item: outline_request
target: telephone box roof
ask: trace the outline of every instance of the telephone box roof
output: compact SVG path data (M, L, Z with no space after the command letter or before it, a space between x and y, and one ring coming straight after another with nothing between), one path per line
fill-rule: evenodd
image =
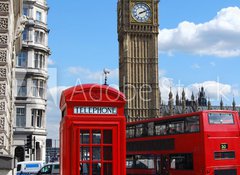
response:
M99 103L113 103L111 104L118 103L124 103L124 105L126 101L125 99L125 95L121 92L111 87L106 85L92 84L84 84L80 85L74 86L63 91L61 95L60 106L60 110L66 103L70 102L89 103L101 104Z

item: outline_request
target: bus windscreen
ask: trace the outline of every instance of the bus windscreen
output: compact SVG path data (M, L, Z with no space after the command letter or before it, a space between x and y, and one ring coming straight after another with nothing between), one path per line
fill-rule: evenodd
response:
M233 115L229 113L210 113L208 114L209 124L234 124L234 122Z

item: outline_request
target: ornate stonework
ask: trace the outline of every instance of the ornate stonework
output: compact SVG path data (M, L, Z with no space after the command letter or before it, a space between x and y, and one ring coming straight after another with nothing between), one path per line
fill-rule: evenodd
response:
M7 50L0 50L0 63L4 63L5 65L7 58Z
M0 20L0 30L7 30L8 28L8 18L5 18L1 17Z
M6 68L4 67L0 67L0 78L6 78Z
M0 147L6 146L4 144L5 139L4 141L4 136L2 135L0 135Z
M9 4L7 3L0 3L0 12L4 13L5 11L5 13L9 12Z
M8 35L0 34L0 44L5 45L8 43Z
M0 96L5 96L6 92L6 84L4 83L0 83Z
M0 111L4 112L6 108L6 104L5 101L0 101Z
M12 165L14 165L13 139L13 124L14 108L13 103L14 97L13 99L14 77L15 71L12 66L13 66L13 62L16 58L16 53L20 50L21 42L20 38L14 41L16 32L17 24L18 19L22 16L22 0L0 0L0 162L4 162L4 164L1 164L0 173L7 175L14 174L14 170ZM11 73L8 72L11 71Z
M160 101L158 77L158 1L154 0L143 0L139 1L131 0L118 0L118 30L119 52L119 89L126 95L127 101L125 109L125 114L128 121L133 121L158 117L160 116L159 101ZM138 21L134 18L133 9L138 3L140 3L144 6L148 6L151 14L145 22L146 18L142 19L144 21ZM147 13L145 10L141 13Z
M2 116L0 118L0 130L4 130L5 128L5 118L6 117Z

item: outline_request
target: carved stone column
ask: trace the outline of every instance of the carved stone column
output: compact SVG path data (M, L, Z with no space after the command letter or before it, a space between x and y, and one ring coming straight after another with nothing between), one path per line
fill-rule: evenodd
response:
M13 134L13 103L14 105L13 98L13 92L12 94L13 86L13 79L14 71L13 66L14 60L16 56L15 54L16 42L16 30L17 26L16 25L19 18L21 14L22 0L0 0L0 174L8 175L16 174L13 172L14 166L14 158L12 146Z

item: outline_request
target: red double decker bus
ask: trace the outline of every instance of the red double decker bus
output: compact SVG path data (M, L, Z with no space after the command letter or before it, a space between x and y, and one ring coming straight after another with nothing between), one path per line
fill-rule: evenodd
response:
M238 113L235 111L204 111L160 118L141 121L128 123L127 126L127 174L130 175L192 175L240 175L240 141L239 137L240 133L239 127L240 125Z

